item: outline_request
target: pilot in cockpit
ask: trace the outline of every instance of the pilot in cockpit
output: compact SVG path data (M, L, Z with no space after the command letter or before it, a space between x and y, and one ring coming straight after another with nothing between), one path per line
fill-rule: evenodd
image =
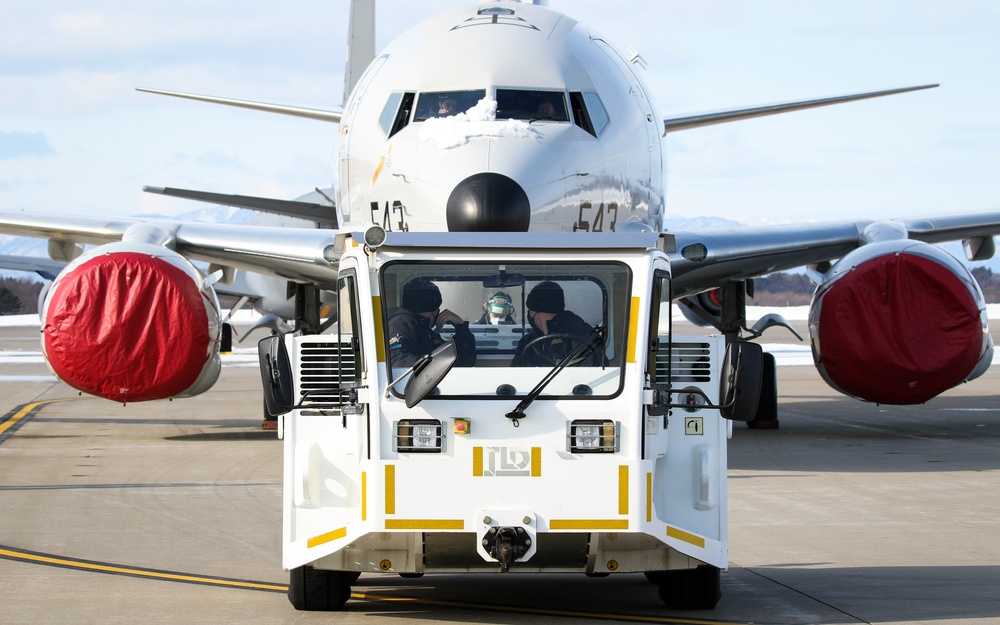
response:
M543 118L554 118L556 115L556 109L552 102L547 100L542 100L537 107L537 114Z
M449 96L439 98L437 111L433 116L440 117L445 117L457 114L457 101L455 97Z

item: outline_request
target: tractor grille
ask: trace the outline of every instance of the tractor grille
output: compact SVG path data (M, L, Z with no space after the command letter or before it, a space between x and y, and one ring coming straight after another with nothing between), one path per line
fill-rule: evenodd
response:
M315 392L347 385L359 381L357 355L352 337L344 336L342 342L332 341L325 336L323 341L301 341L298 346L299 386L298 390L301 403L305 405L339 403L342 396L338 393ZM304 397L307 391L314 391L308 397Z
M672 345L672 357L668 351L668 341L661 339L656 355L656 370L655 383L676 383L710 382L712 377L710 344L699 342L677 342ZM668 380L668 369L673 379ZM668 362L668 358L672 359L672 363Z

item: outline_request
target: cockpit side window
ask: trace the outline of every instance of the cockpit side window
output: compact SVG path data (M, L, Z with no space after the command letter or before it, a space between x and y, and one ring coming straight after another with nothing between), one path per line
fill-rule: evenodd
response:
M506 89L498 88L496 92L497 108L497 119L510 119L530 121L541 120L564 122L569 122L565 97L562 92L552 91L517 89Z
M610 122L609 117L601 99L595 92L573 92L569 95L575 123L584 130L596 137L600 135Z
M595 133L599 136L604 130L610 121L606 110L600 98L597 93L589 92L584 92L583 96Z
M417 105L417 114L414 121L423 121L429 118L453 116L467 111L472 108L486 96L485 90L469 90L467 91L428 92L419 94Z
M411 92L403 93L395 92L390 95L382 112L379 119L379 123L381 128L388 138L397 133L408 124L413 105L415 94Z

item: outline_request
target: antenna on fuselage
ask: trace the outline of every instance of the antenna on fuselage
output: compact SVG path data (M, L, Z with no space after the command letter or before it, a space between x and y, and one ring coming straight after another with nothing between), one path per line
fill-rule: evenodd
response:
M375 57L375 0L351 0L349 18L349 29L347 41L343 102L345 106L351 92L365 70Z

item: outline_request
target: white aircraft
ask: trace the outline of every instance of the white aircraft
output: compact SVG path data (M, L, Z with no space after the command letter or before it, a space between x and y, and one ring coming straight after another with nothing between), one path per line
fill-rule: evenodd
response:
M263 309L290 317L289 302L301 332L320 330L320 294L335 288L339 254L334 235L339 230L360 231L375 223L393 231L584 231L663 230L665 213L662 136L668 132L934 87L930 85L664 119L657 113L632 57L620 53L592 29L544 6L505 0L493 0L449 10L413 27L376 56L374 50L374 2L352 1L349 94L342 113L173 92L158 93L340 123L339 185L332 201L328 194L294 202L156 187L149 191L279 214L282 227L0 212L0 232L48 238L51 259L68 263L43 298L43 351L58 377L81 391L122 402L194 395L211 388L219 372L220 323L215 288L244 271L243 292L264 298ZM993 236L1000 232L1000 212L885 221L868 220L705 232L673 232L673 294L692 315L734 336L744 330L746 285L755 276L807 265L819 280L810 318L813 352L823 378L840 391L864 400L894 404L920 403L986 370L993 355L983 297L966 268L934 243L962 240L969 260L986 260L996 251ZM207 278L191 261L211 263ZM83 254L84 243L99 246Z

